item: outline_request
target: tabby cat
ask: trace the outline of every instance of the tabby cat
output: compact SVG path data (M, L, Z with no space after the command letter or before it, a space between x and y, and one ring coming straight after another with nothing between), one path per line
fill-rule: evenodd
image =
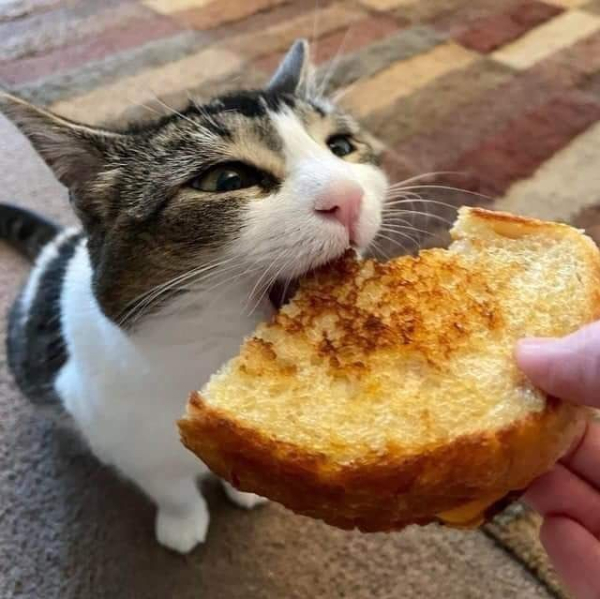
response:
M379 231L388 182L378 163L377 147L356 121L329 100L311 92L307 42L296 41L265 89L226 94L201 105L196 103L149 124L118 131L75 123L6 94L0 95L0 108L22 131L65 186L82 227L63 229L28 211L6 204L0 205L0 236L36 261L30 276L11 310L8 337L8 361L19 387L35 402L61 402L94 454L141 488L157 505L156 538L166 547L184 554L205 539L210 514L196 483L207 468L180 444L175 421L183 413L188 391L198 388L233 354L259 321L269 318L291 280L343 254L350 246L364 251ZM224 484L227 495L247 509L263 501Z

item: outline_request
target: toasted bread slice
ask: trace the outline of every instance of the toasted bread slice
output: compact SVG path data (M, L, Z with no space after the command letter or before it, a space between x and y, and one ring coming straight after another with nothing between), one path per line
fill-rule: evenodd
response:
M183 443L213 470L239 488L271 498L299 513L319 518L339 527L375 531L399 530L407 524L440 521L459 527L475 526L554 463L574 439L586 415L583 409L546 397L519 372L513 356L516 340L529 336L563 336L600 316L600 255L592 240L569 226L464 207L452 232L454 242L448 250L434 249L383 264L347 257L305 279L294 299L244 343L240 355L224 366L200 393L192 394L185 417L179 423Z

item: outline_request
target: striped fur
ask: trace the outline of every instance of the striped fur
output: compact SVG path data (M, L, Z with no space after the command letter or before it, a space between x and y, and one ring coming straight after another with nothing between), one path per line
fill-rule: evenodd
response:
M157 505L156 536L161 544L185 553L204 540L209 519L207 507L194 482L198 475L206 474L206 467L181 446L174 423L183 410L188 392L202 384L236 351L244 337L273 312L267 294L277 281L288 283L305 272L341 255L352 245L364 251L378 232L387 185L372 141L351 117L325 100L308 95L302 80L306 73L307 43L298 41L266 89L225 95L202 105L193 104L151 124L114 132L74 123L12 97L0 95L0 104L71 192L73 208L82 221L83 232L64 230L43 248L26 285L12 311L8 342L10 366L23 392L41 402L58 398L97 457L137 484ZM336 188L360 190L360 209L352 229L317 209L317 204ZM227 495L244 507L256 505L261 499L226 486Z

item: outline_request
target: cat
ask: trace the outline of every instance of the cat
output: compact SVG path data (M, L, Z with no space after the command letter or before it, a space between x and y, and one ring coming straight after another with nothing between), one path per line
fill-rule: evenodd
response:
M207 473L206 467L180 444L175 421L182 415L189 392L202 386L225 361L236 354L244 337L275 311L275 295L299 276L341 255L351 247L363 252L378 234L388 182L380 166L378 145L352 118L329 100L312 93L307 41L296 41L264 89L230 93L146 124L118 131L75 123L6 94L0 95L0 109L16 124L70 192L70 201L82 227L62 229L38 215L12 205L0 204L0 236L36 261L28 280L10 311L7 347L9 366L21 390L35 402L61 402L94 454L136 485L157 505L155 532L158 542L170 549L185 554L205 540L210 516L196 482ZM264 500L223 483L229 499L250 509Z

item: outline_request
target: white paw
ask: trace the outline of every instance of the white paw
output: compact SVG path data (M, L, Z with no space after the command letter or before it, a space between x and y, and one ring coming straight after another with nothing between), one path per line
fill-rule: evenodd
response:
M210 517L206 506L203 501L199 501L194 510L179 514L173 513L163 509L159 509L156 519L156 538L160 544L169 549L182 554L188 553L199 544L205 541Z
M228 483L223 481L223 486L228 497L234 504L245 509L251 509L260 505L267 503L267 499L252 493L241 492Z

